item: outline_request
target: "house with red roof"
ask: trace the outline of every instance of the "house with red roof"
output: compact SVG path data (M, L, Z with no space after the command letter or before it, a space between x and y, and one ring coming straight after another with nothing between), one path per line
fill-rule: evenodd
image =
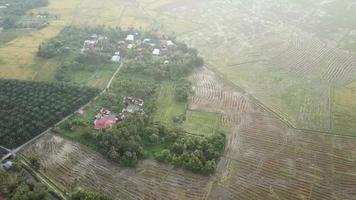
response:
M94 121L94 125L95 129L99 130L104 129L110 128L116 123L117 119L115 116L105 116L99 119L97 119Z

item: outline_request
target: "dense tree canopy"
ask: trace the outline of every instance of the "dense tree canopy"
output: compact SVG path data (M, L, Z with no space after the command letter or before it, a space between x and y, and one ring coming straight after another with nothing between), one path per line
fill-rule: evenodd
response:
M112 200L112 199L101 194L93 192L79 191L75 193L71 196L71 200Z
M13 200L48 200L52 199L48 190L45 186L40 183L27 179L28 175L27 172L18 164L16 162L10 172L4 172L0 169L0 194L4 195L7 198Z
M12 148L30 139L57 122L61 119L77 109L82 105L88 102L98 91L90 88L73 86L57 83L49 83L28 81L10 80L0 80L0 145Z
M172 164L195 172L207 174L214 172L218 161L225 144L225 134L219 133L205 137L190 135L182 129L175 127L168 127L155 121L154 116L157 105L157 99L161 84L167 82L174 85L174 97L176 101L183 104L187 102L191 92L191 83L186 78L196 69L203 65L203 61L198 55L198 51L172 39L175 45L167 48L167 53L156 57L151 54L154 47L137 42L135 48L130 49L125 45L118 48L118 40L125 40L127 33L135 33L135 37L142 41L147 37L156 45L163 47L162 43L166 38L160 39L156 36L145 33L137 33L133 31L123 31L119 29L81 29L69 27L64 29L59 36L40 46L38 54L41 58L61 59L62 64L56 75L57 80L65 80L67 73L92 70L89 66L93 63L98 64L108 62L105 58L112 55L119 48L120 54L125 60L124 65L117 79L115 79L111 88L100 98L95 106L107 108L115 113L119 113L123 108L122 98L126 96L144 99L144 113L136 113L132 114L109 129L99 130L87 129L88 124L92 124L92 121L84 121L78 116L74 117L61 127L70 132L74 131L77 127L81 127L80 141L95 149L111 160L125 166L135 167L140 159L147 157ZM92 38L92 34L108 38L103 41L95 40L99 47L92 47L81 53L80 48L86 38ZM151 151L149 149L159 149Z
M18 18L26 14L27 11L37 7L41 7L49 5L48 4L48 0L1 0L0 3L2 3L6 5L8 5L6 9L3 9L3 13L0 14L0 19L3 18L0 21L0 27L2 27L6 30L7 29L14 28L15 25Z

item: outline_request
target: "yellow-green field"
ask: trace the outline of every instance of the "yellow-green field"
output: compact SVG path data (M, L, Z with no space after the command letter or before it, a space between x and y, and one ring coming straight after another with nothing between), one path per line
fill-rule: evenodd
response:
M223 1L211 0L207 1L199 0L193 2L180 0L140 0L136 1L118 0L51 0L48 7L30 11L35 12L45 11L60 17L56 20L51 21L49 26L30 35L20 36L16 39L0 47L0 78L10 78L36 80L51 80L58 64L51 62L41 62L36 59L37 48L42 43L58 34L67 25L82 26L93 26L102 25L127 29L132 27L137 29L156 30L161 33L175 36L192 46L198 48L205 60L208 67L212 68L254 96L273 111L298 128L330 132L337 131L342 135L343 129L352 129L353 125L346 127L349 123L339 126L339 119L351 117L345 110L356 110L351 104L343 111L336 107L339 103L332 102L334 93L333 88L350 83L356 70L351 57L338 49L327 46L323 40L333 37L336 41L340 39L335 35L324 35L318 32L318 24L314 25L315 29L305 30L300 27L295 27L294 23L279 21L285 17L285 13L268 10L275 6L273 1L268 7L262 3L258 5L249 4L243 1ZM318 7L317 3L304 9L297 4L292 8L301 13L306 13ZM246 21L245 18L255 14L260 13L258 17L251 21ZM305 26L309 26L312 20L302 20ZM338 98L344 98L336 91Z
M178 116L185 115L186 107L186 103L179 103L175 100L174 93L175 87L173 83L167 83L163 85L162 85L159 91L157 102L157 109L155 115L155 120L162 122L168 125L174 125L173 118Z
M209 135L213 134L217 131L218 131L219 126L220 114L216 113L203 112L197 111L187 111L186 116L186 120L183 126L185 130L189 133L195 134L198 135Z
M165 29L173 32L171 28L158 25L158 21L163 21L166 23L176 23L175 29L174 33L179 33L179 30L186 31L186 29L194 26L183 21L175 20L169 17L161 16L152 10L157 7L170 1L158 1L153 3L149 1L145 1L134 3L123 1L105 0L101 1L93 0L50 0L49 7L32 10L31 12L47 12L54 15L59 15L58 19L50 21L50 25L41 30L35 31L28 35L20 36L8 43L0 47L0 78L4 78L30 80L49 80L53 79L53 72L59 64L53 63L46 63L36 60L36 53L39 45L49 39L54 37L66 26L74 25L75 26L93 26L102 25L114 27L129 28L133 27L139 29L147 29L155 27Z

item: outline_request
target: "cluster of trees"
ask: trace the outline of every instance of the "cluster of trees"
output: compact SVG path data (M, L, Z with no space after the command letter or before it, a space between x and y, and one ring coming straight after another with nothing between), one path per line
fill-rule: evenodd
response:
M58 121L89 101L93 97L99 92L95 89L84 87L78 87L60 83L49 83L29 81L9 80L0 80L0 145L12 148L17 146L25 142L54 124Z
M45 43L42 43L38 48L37 56L46 59L57 59L58 62L61 63L55 74L56 81L70 82L72 74L80 72L93 72L100 68L100 70L113 70L109 62L112 55L117 49L117 41L113 41L111 37L117 38L114 33L123 37L124 33L125 32L114 29L83 28L65 27L59 35ZM88 51L84 53L81 53L81 49L86 39L90 39L93 34L106 36L108 40L103 40L99 42L100 50L96 51Z
M140 113L133 114L110 129L97 132L91 129L84 129L81 140L101 153L111 160L126 166L134 167L140 159L145 158L150 148L163 150L156 151L154 156L157 160L188 169L194 172L208 174L213 172L225 145L225 134L217 133L209 137L199 137L187 134L184 130L173 127L167 127L154 121L153 114L155 110L158 93L159 84L165 81L175 82L175 99L179 102L186 102L191 94L191 83L185 78L204 63L199 56L196 50L188 47L184 44L175 42L177 44L168 55L157 58L152 57L150 47L144 48L140 51L120 50L121 55L125 56L125 64L120 74L119 79L115 79L114 83L107 93L98 101L98 107L105 107L116 113L123 109L122 100L125 95L144 99L144 114ZM100 49L101 53L114 52L116 47L111 45L124 38L129 33L118 29L88 29L66 28L59 36L40 47L38 55L44 58L51 58L56 57L70 60L64 61L59 71L63 74L72 71L82 71L92 63L98 64L104 62L102 54L95 52L79 53L80 42L94 33L108 36L109 44ZM74 118L68 121L68 126L63 126L69 130L74 126L87 126L88 122L82 123L79 118ZM139 33L139 37L149 37L159 43L157 36ZM58 76L57 80L63 80L63 76Z
M79 191L73 194L72 195L70 199L73 200L112 200L112 199L108 197L101 194L95 192Z
M154 112L156 108L155 102L156 96L156 91L159 85L155 81L149 80L144 80L136 77L120 77L120 79L115 79L112 86L108 92L103 95L100 102L102 107L109 108L114 112L118 113L122 110L124 105L122 103L124 97L129 96L137 98L144 99L145 103L144 104L144 109L146 114L150 114Z
M178 81L175 87L175 99L179 102L185 102L187 101L189 96L192 92L192 86L191 82L186 80L187 79L182 79Z
M57 199L56 195L52 192L44 185L42 183L38 182L34 179L29 179L28 173L23 166L15 161L13 166L11 170L7 172L0 170L0 194L4 196L5 198L13 200L48 200ZM70 200L112 200L112 199L101 194L100 193L84 191L78 191L70 195Z
M225 135L221 132L220 132L208 137L204 137L196 136L185 134L180 133L178 138L173 142L165 149L155 154L156 159L160 161L170 163L176 166L185 168L195 172L206 174L212 173L214 172L218 162L221 154L224 149L226 140ZM172 134L169 131L168 134Z
M145 130L145 126L146 122L144 117L138 114L128 117L124 122L120 123L113 129L108 131L103 134L97 134L93 139L97 141L98 149L110 159L119 163L124 166L128 166L132 167L136 166L138 160L143 158L144 153L144 149L141 136Z
M184 78L188 75L195 69L203 65L203 60L197 55L195 51L189 49L185 52L181 51L176 51L169 55L167 60L171 61L167 64L166 64L160 60L153 59L147 60L132 60L126 64L123 70L125 72L137 74L141 74L147 76L153 77L154 79L162 81L166 80L170 80L175 81Z
M48 190L45 186L40 183L27 179L26 171L18 164L16 162L10 172L4 172L0 169L0 194L9 199L14 200L50 200L51 196Z
M98 133L88 132L82 136L91 141L101 153L111 160L116 162L124 166L135 167L139 160L145 157L145 150L152 147L159 147L164 150L155 153L154 157L159 161L170 163L176 166L190 170L194 172L206 174L213 173L222 152L225 146L225 135L220 132L208 137L203 137L186 134L184 130L177 128L169 128L159 123L152 121L149 116L142 114L133 114L113 128L102 133Z
M22 16L26 14L27 11L37 7L43 7L48 5L48 0L4 0L2 3L10 5L5 9L3 9L3 18L0 27L2 27L6 30L7 29L14 28L18 19Z

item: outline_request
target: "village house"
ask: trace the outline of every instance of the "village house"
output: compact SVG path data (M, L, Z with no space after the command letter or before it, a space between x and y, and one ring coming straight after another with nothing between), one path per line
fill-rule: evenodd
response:
M152 52L152 55L157 56L161 55L160 54L160 49L155 48Z
M92 34L89 39L86 39L83 44L83 46L81 50L81 52L82 54L89 50L92 51L96 49L100 41L102 45L102 41L109 39L105 36L98 34Z
M130 34L128 35L127 35L125 40L128 42L134 42L134 37L135 39L134 35Z
M102 108L99 113L95 116L94 125L95 129L99 130L104 129L111 128L118 120L118 118L113 114L110 113L112 112L106 109Z
M115 52L111 59L111 61L116 62L120 62L121 57L120 56L120 52Z
M126 107L127 108L124 108L122 112L134 113L135 112L143 112L143 108L144 102L142 99L138 99L130 97L125 97L124 96L123 103Z
M110 128L115 124L120 121L124 120L126 118L131 114L137 112L142 113L144 112L143 108L144 102L142 99L138 99L130 97L124 97L123 102L123 103L125 107L119 114L115 114L113 113L109 110L103 108L99 111L95 117L94 124L94 128L97 130L101 130Z
M131 49L135 47L135 45L133 44L128 44L127 47L129 49Z

